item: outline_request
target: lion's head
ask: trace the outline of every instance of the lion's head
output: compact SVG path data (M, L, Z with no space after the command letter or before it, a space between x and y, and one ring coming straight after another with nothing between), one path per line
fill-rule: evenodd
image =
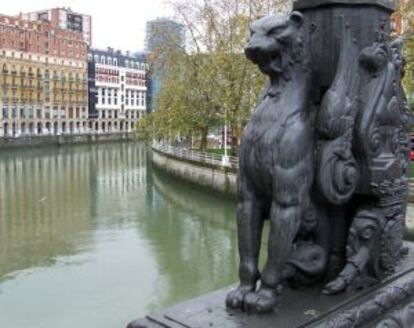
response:
M274 15L264 17L254 22L251 27L251 35L245 50L246 57L259 66L260 70L265 74L271 76L277 76L286 74L290 67L302 60L302 47L303 49L302 34L303 16L298 12L295 11L288 15Z

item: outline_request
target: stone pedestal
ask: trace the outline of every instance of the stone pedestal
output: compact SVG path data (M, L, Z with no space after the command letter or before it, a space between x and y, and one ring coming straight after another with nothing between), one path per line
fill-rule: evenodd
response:
M301 327L323 328L380 327L400 327L408 328L414 326L414 301L414 243L407 243L408 254L404 256L397 268L396 273L384 279L381 283L366 289L349 291L345 293L333 296L322 295L319 287L295 289L286 288L278 306L272 313L265 315L252 315L240 311L228 310L225 306L225 297L231 288L226 288L177 305L159 312L149 314L144 318L129 323L128 328L207 328L211 327L230 328L252 327L257 328L282 327L288 328Z

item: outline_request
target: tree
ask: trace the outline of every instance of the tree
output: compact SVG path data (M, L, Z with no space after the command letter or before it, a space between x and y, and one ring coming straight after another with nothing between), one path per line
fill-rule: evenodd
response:
M406 65L405 70L406 74L404 80L404 85L409 103L412 110L414 110L414 36L413 34L408 38L406 40L405 47L405 51Z
M170 3L176 14L175 18L185 26L188 38L185 50L172 43L167 42L152 54L151 60L161 66L163 71L161 91L158 98L156 111L147 117L142 126L152 131L153 135L159 137L172 137L177 134L200 135L200 148L205 150L207 145L207 136L209 129L227 124L230 128L235 151L244 126L248 120L252 109L264 85L264 78L257 68L244 57L244 50L251 20L261 14L268 14L277 10L282 11L290 9L291 1L274 0L177 0Z
M409 102L412 109L414 109L414 2L409 0L399 0L397 4L396 10L393 16L394 25L396 34L404 39L405 42L404 47L404 53L406 62L405 71L406 73L404 78L403 83L407 96Z

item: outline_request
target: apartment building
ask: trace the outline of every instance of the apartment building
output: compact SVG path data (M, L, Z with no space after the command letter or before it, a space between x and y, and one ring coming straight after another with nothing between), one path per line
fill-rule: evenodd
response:
M54 27L49 21L43 20L31 21L18 17L0 15L0 130L0 137L16 137L34 135L56 135L70 133L81 133L86 131L88 127L87 65L86 60L87 46L81 33Z

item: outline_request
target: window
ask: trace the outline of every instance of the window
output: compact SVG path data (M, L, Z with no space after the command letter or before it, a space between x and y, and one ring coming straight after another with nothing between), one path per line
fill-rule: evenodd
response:
M103 56L101 56L101 64L105 65L105 57Z
M3 114L3 118L8 118L8 109L7 104L3 104L3 110L2 108Z
M49 106L45 106L45 117L46 119L50 119L50 108Z
M114 66L118 66L118 62L116 58L114 58L113 62Z

